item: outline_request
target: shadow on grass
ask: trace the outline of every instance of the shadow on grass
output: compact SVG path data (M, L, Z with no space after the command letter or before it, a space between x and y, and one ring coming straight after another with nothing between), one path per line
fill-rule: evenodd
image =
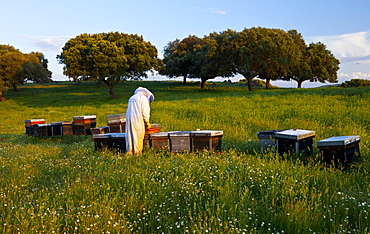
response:
M201 98L235 96L252 97L256 95L269 96L299 94L334 95L342 95L346 96L359 94L358 89L334 87L328 88L315 88L307 89L285 88L275 88L271 90L267 90L262 87L256 87L253 92L248 91L248 87L242 83L231 84L225 83L218 83L215 85L208 83L205 89L201 91L200 86L193 82L189 82L185 85L177 81L136 81L132 82L126 81L116 85L114 89L117 99L111 100L108 87L101 87L97 82L83 82L78 85L72 82L64 82L53 84L42 85L34 84L27 84L20 87L19 92L15 92L8 90L5 94L6 98L10 100L12 99L27 107L37 107L41 108L50 107L69 107L85 105L89 105L98 107L104 104L113 104L127 103L127 101L137 87L145 87L153 92L157 100L163 100L167 101L176 100L197 99ZM363 87L361 95L370 92L370 87Z

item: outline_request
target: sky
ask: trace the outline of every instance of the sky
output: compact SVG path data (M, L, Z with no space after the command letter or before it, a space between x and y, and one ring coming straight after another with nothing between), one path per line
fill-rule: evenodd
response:
M286 30L295 29L301 33L307 44L321 42L340 60L340 69L338 73L338 83L355 78L370 80L370 0L227 0L129 0L66 0L62 1L40 0L0 0L1 11L0 18L0 44L11 45L25 53L35 51L42 52L49 61L48 68L53 74L52 79L58 81L69 79L63 75L63 65L58 63L56 56L61 53L63 47L68 40L84 33L120 32L130 34L138 34L158 48L158 58L163 58L163 49L169 42L192 35L203 37L213 32L219 32L229 29L240 31L246 28L258 27L275 28ZM278 81L272 83L281 87L296 87L298 83ZM307 81L302 84L303 88L322 86L322 83L312 83ZM148 79L162 79L157 76Z

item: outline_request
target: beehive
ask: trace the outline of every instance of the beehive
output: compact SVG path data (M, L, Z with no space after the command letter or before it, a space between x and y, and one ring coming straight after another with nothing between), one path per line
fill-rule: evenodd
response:
M275 136L276 132L280 132L282 130L273 130L271 131L266 131L258 132L259 143L260 147L260 151L262 152L270 148L276 147Z
M110 133L109 128L108 126L103 126L105 127L101 127L91 128L90 130L92 135L99 134Z
M106 133L104 134L96 134L92 136L94 142L94 146L95 150L100 150L105 148L110 149L111 149L111 133Z
M360 147L359 149L360 135L355 135L353 136L343 136L331 137L317 142L317 145L320 151L323 161L327 165L342 166L346 166L352 163L356 160L360 158Z
M126 148L125 133L111 133L111 148L118 151L119 152L124 153L126 152Z
M151 146L154 151L169 151L170 149L170 145L169 136L168 132L157 132L155 133L149 134L150 138L150 142Z
M151 146L150 138L150 134L160 132L161 126L160 124L151 124L151 128L147 129L146 127L145 134L143 144L143 148L150 148Z
M51 131L51 125L49 124L34 124L33 126L32 124L32 129L33 135L34 137L38 137L49 136L49 131Z
M73 129L74 135L91 135L91 133L90 129L96 127L96 115L89 115L85 116L74 116L73 119Z
M69 121L63 121L62 124L62 134L65 135L74 135L73 132L73 122Z
M277 152L282 156L285 154L293 154L297 156L302 154L308 156L313 155L313 140L315 136L315 131L295 129L291 129L289 130L280 131L275 133L275 137L277 149Z
M53 136L62 135L63 133L63 129L62 122L52 122L51 125L51 135Z
M114 133L123 133L125 132L125 128L126 118L125 114L116 114L114 115L108 115L107 118L108 122L109 132Z
M172 132L169 132L170 146L170 151L173 152L190 152L191 150L191 143L190 132L188 131L176 131Z
M159 124L151 124L151 127L150 128L146 128L145 134L150 134L160 132L161 128L161 125Z
M28 120L25 120L25 122L26 134L30 136L33 135L33 128L32 126L36 124L43 124L45 123L45 119L32 119Z
M216 152L221 151L222 143L223 131L205 130L202 130L198 131L192 131L190 132L191 140L191 147L193 152L200 151L204 151L204 150Z

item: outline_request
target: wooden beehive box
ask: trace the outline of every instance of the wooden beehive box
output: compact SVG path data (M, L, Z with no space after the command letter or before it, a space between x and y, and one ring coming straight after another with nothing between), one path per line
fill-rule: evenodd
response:
M33 135L34 137L38 137L49 136L50 133L48 132L51 132L51 125L49 124L34 124L33 126L32 124L32 129Z
M150 134L160 132L161 128L161 125L159 124L151 124L151 128L146 128L146 130L145 134Z
M191 141L190 132L188 131L176 131L172 132L169 132L170 144L170 151L173 152L190 152L191 150Z
M317 142L317 145L320 151L320 153L324 163L327 165L333 165L337 167L342 166L347 166L355 161L360 158L360 147L359 149L360 135L355 135L353 136L343 136L331 137Z
M74 135L73 130L73 122L71 121L63 121L62 124L62 134L65 135Z
M52 122L51 125L51 135L53 136L62 135L63 131L63 129L62 122Z
M107 133L103 134L98 134L92 135L92 138L94 142L94 146L95 150L100 150L105 148L110 149L111 149L111 133Z
M310 157L313 153L313 140L315 136L315 131L295 129L289 129L291 130L286 130L275 133L275 137L277 149L277 152L282 156L285 154L293 154L297 156L302 154Z
M191 146L192 152L202 151L206 150L208 151L217 152L221 151L222 143L223 131L207 130L202 130L198 131L192 131L190 132L191 138Z
M168 132L155 132L157 133L153 133L149 134L150 138L150 144L153 150L156 151L169 151L170 149L170 145L169 136Z
M117 114L111 115L107 115L107 119L108 123L119 122L126 122L126 114L124 113L122 114Z
M25 120L25 124L26 132L27 135L32 136L33 134L33 125L38 124L43 124L45 123L45 119L31 119L29 120Z
M271 131L266 131L258 132L259 143L260 147L260 152L262 152L270 148L276 147L275 136L276 132L280 132L282 130L273 130Z
M99 134L110 133L109 128L108 126L102 126L104 127L100 127L92 128L90 130L92 135Z
M85 116L74 116L73 119L73 129L74 135L91 135L91 133L90 129L96 127L96 115L89 115Z
M113 133L124 133L125 131L126 115L124 114L117 114L113 115L108 115L107 118L109 129L110 132Z
M121 153L125 153L126 151L126 134L124 133L111 133L111 148Z
M144 148L150 148L151 146L150 138L150 134L155 133L156 133L160 132L161 126L160 124L151 124L151 128L146 128L145 133L143 145Z

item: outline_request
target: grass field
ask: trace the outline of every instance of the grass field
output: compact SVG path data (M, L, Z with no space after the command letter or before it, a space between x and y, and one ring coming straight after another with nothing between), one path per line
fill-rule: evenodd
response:
M370 233L370 140L370 87L344 88L335 87L308 89L280 89L266 90L258 88L250 93L245 85L220 83L214 86L209 83L204 91L190 82L186 87L179 82L143 82L126 82L117 86L115 90L118 99L110 101L108 90L90 82L75 85L69 82L43 86L31 84L22 86L19 93L9 91L4 94L8 100L0 104L0 233ZM128 99L139 85L152 90L156 98L152 104L151 123L160 123L163 131L204 129L213 130L223 130L222 153L214 154L210 152L173 154L148 150L140 157L133 157L109 151L95 151L91 136L60 136L37 138L25 135L24 119L44 118L47 122L72 121L73 116L97 114L97 126L107 126L106 115L125 113ZM361 163L346 170L324 167L319 161L319 153L316 146L313 161L295 157L282 159L273 151L260 153L257 132L262 131L293 128L316 131L315 141L334 136L360 135Z

